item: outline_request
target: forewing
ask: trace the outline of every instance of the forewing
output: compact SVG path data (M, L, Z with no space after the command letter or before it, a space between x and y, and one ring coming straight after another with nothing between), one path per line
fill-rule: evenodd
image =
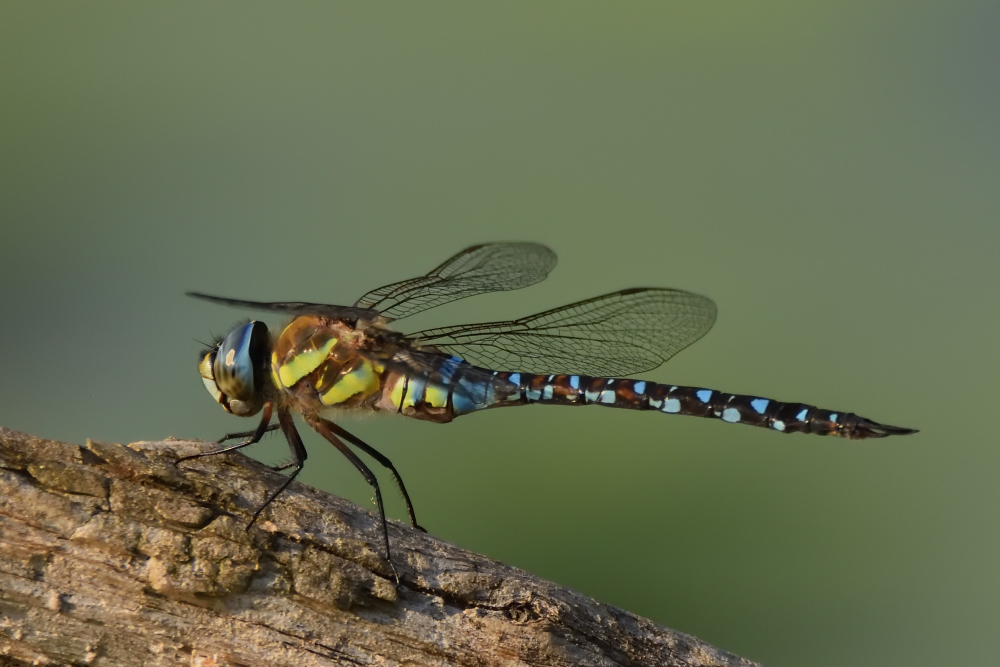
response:
M634 288L597 297L516 320L440 328L418 332L409 337L417 345L428 345L460 357L478 366L503 370L550 374L569 373L603 376L623 376L653 369L707 333L716 317L716 305L708 298L679 290L652 288Z
M545 246L533 243L491 243L471 246L452 257L426 275L383 286L367 293L355 303L356 307L378 310L382 316L391 319L399 319L446 303L478 294L519 289L542 281L557 263L556 254Z
M348 320L354 320L361 319L374 320L379 317L379 312L372 309L302 302L261 302L221 297L194 292L186 292L189 296L219 304L250 309L270 311L290 315L313 314Z

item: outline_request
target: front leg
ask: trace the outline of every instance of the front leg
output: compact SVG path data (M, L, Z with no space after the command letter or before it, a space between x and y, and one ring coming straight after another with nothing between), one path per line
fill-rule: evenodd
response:
M252 436L256 436L257 429L238 432L229 433L217 440L216 443L220 444L229 440L240 438L244 438ZM277 422L268 426L264 429L264 433L271 432L276 430L281 427ZM247 444L256 444L254 443L260 440L258 439Z
M278 427L279 425L269 426L272 413L272 403L267 403L264 407L262 414L262 418L257 428L253 431L228 434L216 442L221 444L227 440L242 437L246 439L234 445L215 450L199 453L178 458L174 465L187 460L213 455L240 449L259 442L265 433Z

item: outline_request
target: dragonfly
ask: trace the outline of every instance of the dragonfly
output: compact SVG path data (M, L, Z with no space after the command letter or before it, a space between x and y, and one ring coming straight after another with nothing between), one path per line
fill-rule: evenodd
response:
M473 295L520 289L541 282L556 265L556 254L545 245L523 242L473 244L424 275L386 285L366 293L351 306L301 302L259 302L188 292L190 296L223 305L283 314L292 320L274 337L262 321L244 322L199 353L199 373L211 397L229 413L246 418L261 414L256 429L224 435L217 444L236 440L235 444L181 458L178 462L240 449L259 442L266 432L281 429L292 453L291 462L274 470L292 470L254 513L247 529L302 470L307 454L292 417L295 413L346 457L374 490L386 560L398 585L399 579L393 561L379 480L357 452L367 454L391 473L403 496L411 525L422 531L402 478L390 459L330 419L338 414L387 413L438 423L486 409L537 404L610 407L717 419L723 422L761 427L782 433L802 433L860 439L917 433L915 429L885 425L853 413L694 386L682 386L624 377L652 370L706 334L716 319L716 306L709 298L682 290L662 288L627 288L518 319L444 327L403 334L392 327L393 321Z

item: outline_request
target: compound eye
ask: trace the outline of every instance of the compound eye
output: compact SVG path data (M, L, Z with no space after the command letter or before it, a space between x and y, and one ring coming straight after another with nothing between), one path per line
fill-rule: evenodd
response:
M216 353L213 366L215 383L222 392L231 399L242 401L251 401L262 388L258 385L261 375L258 370L261 366L266 352L267 330L263 323L252 321L234 329L221 343Z

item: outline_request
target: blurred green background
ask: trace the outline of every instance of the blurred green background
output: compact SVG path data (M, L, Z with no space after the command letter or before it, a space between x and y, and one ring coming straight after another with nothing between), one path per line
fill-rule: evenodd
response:
M389 4L275 3L3 3L0 7L0 327L0 425L66 441L207 438L254 425L223 413L202 388L195 367L198 344L248 314L184 298L189 289L247 298L350 302L371 287L424 272L470 242L515 239L548 243L562 263L546 283L529 290L459 302L403 322L406 329L511 317L632 285L676 286L712 296L721 312L710 335L646 378L811 403L923 430L918 436L857 443L625 411L536 408L479 414L443 426L393 418L343 423L394 459L430 532L770 665L995 665L998 624L997 349L1000 219L1000 3L863 0L851 2ZM371 492L346 462L312 433L304 482L368 504ZM287 455L280 438L270 437L252 453L269 462ZM390 513L404 518L402 503L390 492Z

